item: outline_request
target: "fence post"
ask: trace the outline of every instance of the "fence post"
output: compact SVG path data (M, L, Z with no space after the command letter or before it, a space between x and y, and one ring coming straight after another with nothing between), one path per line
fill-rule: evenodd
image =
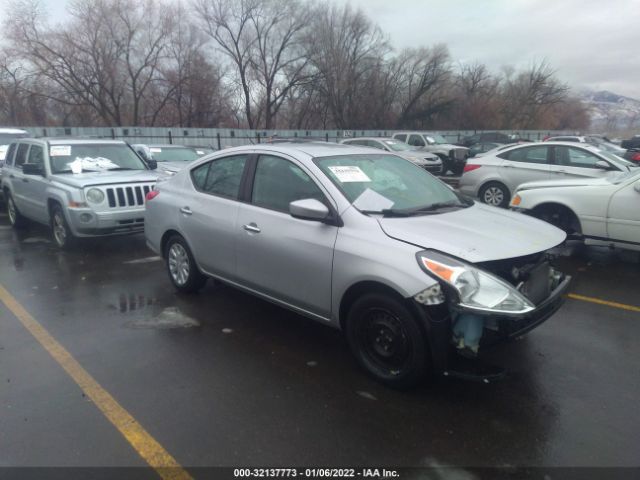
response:
M329 140L329 135L327 131L325 134L325 140L328 144Z
M216 134L218 150L221 150L221 141L220 134L218 131Z
M116 138L115 133L115 129L113 128L111 128L111 135L112 139L115 139Z
M256 135L258 145L259 143L260 145L261 141L260 135L258 132Z
M169 145L170 144L172 144L172 133L170 129L168 132Z

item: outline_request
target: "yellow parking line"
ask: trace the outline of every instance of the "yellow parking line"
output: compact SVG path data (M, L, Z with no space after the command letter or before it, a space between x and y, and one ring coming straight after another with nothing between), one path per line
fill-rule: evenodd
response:
M573 299L607 306L624 310L636 312L640 312L640 307L608 301L597 298L580 295L578 294L570 293L566 297Z
M178 480L192 479L191 477L163 447L83 368L62 345L53 338L44 327L31 316L24 308L4 287L0 284L0 299L42 346L76 383L126 439L136 451L163 479Z

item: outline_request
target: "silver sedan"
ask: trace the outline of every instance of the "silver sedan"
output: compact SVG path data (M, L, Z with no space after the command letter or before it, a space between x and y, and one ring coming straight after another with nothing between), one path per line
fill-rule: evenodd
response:
M196 292L211 277L343 331L358 363L375 378L393 387L407 387L421 382L429 373L454 373L453 358L476 356L486 343L521 335L545 321L560 307L569 279L551 267L544 252L565 240L563 231L539 220L475 203L453 191L450 187L407 160L382 151L325 143L291 143L238 147L212 154L187 166L147 195L145 230L148 245L165 259L169 279L179 292Z
M511 196L521 184L534 181L561 180L585 177L603 177L613 172L627 172L636 167L634 164L612 154L585 143L561 142L548 142L517 144L506 147L499 147L484 154L469 160L465 166L459 185L459 190L466 195L479 198L482 202L495 206L504 207L508 206Z

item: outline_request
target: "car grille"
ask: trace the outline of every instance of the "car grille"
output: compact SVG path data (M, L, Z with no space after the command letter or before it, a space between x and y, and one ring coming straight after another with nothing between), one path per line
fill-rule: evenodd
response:
M154 185L152 182L148 184L136 184L108 187L104 187L109 207L112 208L126 208L144 206L146 194L152 190Z
M467 151L463 149L452 149L449 153L450 158L456 160L465 160L467 156Z

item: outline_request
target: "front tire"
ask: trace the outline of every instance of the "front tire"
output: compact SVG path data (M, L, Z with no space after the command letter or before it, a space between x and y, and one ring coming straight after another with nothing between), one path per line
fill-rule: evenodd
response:
M51 209L51 224L53 239L58 247L64 250L69 250L76 245L76 238L69 227L61 205L55 204Z
M364 295L355 301L349 311L346 326L346 336L353 354L361 367L377 380L393 388L403 389L416 386L425 381L430 370L431 363L426 339L414 314L399 300L389 295L374 293Z
M510 192L506 186L499 182L489 182L480 189L479 196L481 202L493 206L505 208L509 205L510 199Z
M7 208L7 214L11 225L15 228L19 228L23 226L26 222L25 217L21 214L16 206L11 194L7 191L5 191L5 197Z
M193 293L199 291L205 284L208 278L199 271L189 247L183 237L174 234L167 242L165 249L165 256L168 274L171 282L176 290L183 293Z

